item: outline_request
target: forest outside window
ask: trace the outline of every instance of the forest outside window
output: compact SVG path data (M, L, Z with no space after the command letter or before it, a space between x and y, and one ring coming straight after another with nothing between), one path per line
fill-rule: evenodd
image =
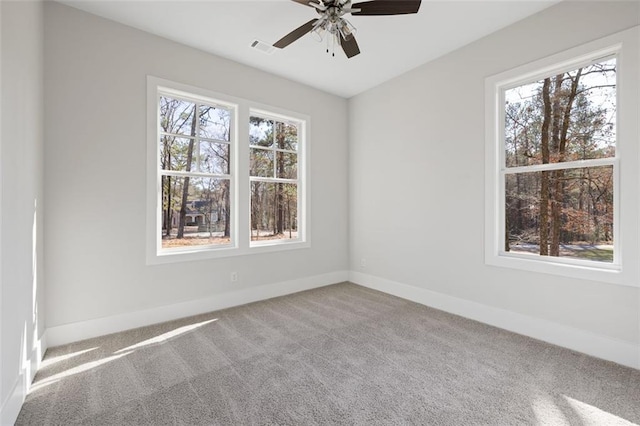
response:
M637 122L633 118L638 111L637 84L634 78L637 73L637 28L558 54L487 79L486 192L485 259L488 264L567 276L634 285L639 272L633 267L637 253L638 175Z
M232 244L231 224L231 168L233 108L204 99L196 100L181 98L173 94L159 92L159 137L162 216L160 228L162 250L188 249L200 246L223 246Z
M250 168L251 226L250 233L252 246L290 240L298 240L299 234L298 202L299 198L298 157L299 136L302 123L292 119L273 117L263 113L252 112L250 119L249 141L250 145Z
M554 74L533 82L504 90L504 167L500 170L504 178L504 199L505 219L504 252L609 263L615 263L615 222L614 185L617 174L616 149L616 57Z
M183 84L147 76L147 264L154 264L207 259L310 247L308 195L309 116Z

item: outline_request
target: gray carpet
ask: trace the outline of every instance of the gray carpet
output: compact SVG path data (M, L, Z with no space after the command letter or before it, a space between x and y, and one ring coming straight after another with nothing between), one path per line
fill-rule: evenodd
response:
M627 368L429 308L355 285L346 283L49 349L18 419L17 425L74 424L118 425L133 424L305 425L322 424L377 425L413 424L454 425L504 425L531 424L620 425L640 423L640 371Z

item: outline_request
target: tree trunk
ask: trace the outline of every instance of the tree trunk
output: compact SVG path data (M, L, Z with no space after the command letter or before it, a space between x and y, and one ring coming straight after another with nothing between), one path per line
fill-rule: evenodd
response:
M591 185L592 180L591 177L590 172L586 172L588 173L588 190L591 206L590 212L591 212L593 226L593 230L589 239L591 244L595 244L597 241L597 237L599 230L600 225L598 216L597 211L597 198L593 190L593 185Z
M551 231L550 256L560 256L560 244L561 222L562 218L561 216L563 200L564 187L563 183L564 175L564 170L557 170L552 173L553 189L553 198L551 204Z
M284 233L284 202L283 189L282 184L278 183L274 185L276 185L276 221L275 234L279 235Z
M253 234L253 230L256 230L257 236L259 233L259 227L258 222L259 214L258 216L259 210L259 206L258 201L259 203L258 192L257 187L258 183L254 182L252 186L251 185L252 190L251 199L251 239L254 240Z
M520 233L524 230L523 209L523 201L521 196L522 192L521 178L521 174L516 174L516 193L518 196L516 206L517 211L516 222L516 226L519 233Z
M291 240L292 236L292 231L291 204L290 195L291 194L287 193L286 200L286 214L287 222L286 224L289 231L289 237Z
M230 237L230 182L227 180L224 185L224 190L223 190L225 206L224 213L224 237Z
M275 201L275 218L276 222L274 232L275 235L284 234L284 203L283 184L277 182L275 185L276 194ZM285 139L284 124L278 122L276 125L277 132L276 133L276 142L279 149L285 149ZM275 154L275 159L277 167L277 173L276 177L283 177L285 174L284 162L282 158L278 158L278 151Z
M509 222L510 224L509 216L509 212L507 207L505 214L505 227L504 244L504 248L505 252L509 252L510 251L510 247L509 234L510 234L509 229Z
M184 179L180 212L179 223L177 235L178 239L184 238L184 230L186 219L186 212L190 178L187 175ZM192 115L191 136L189 143L187 155L186 170L187 172L191 171L191 168L193 153L196 131L197 117L197 103L193 109Z
M172 214L171 203L172 199L171 176L162 176L162 182L161 182L163 191L165 191L166 197L166 207L163 211L163 224L165 231L165 236L170 237L172 226ZM162 165L162 169L171 169L171 149L165 145L163 152ZM164 130L167 131L166 127Z
M557 170L550 174L551 178L550 187L552 190L551 200L550 247L549 254L558 258L559 254L561 221L562 189L561 179L563 174L562 170ZM560 129L562 113L561 101L562 95L562 85L564 74L558 74L555 77L552 107L552 116L551 151L553 156L554 162L562 162L562 155L560 147Z
M263 192L261 191L263 182L254 182L253 192L253 196L251 199L252 207L255 213L255 218L253 219L256 231L256 240L260 240L260 230L262 227L262 208Z
M539 244L540 255L548 255L549 225L549 171L541 171L540 205ZM543 98L544 112L541 135L542 164L549 164L549 128L551 119L550 78L545 78L542 91Z
M556 86L555 91L557 99L554 100L554 127L553 132L554 144L557 148L557 163L565 161L567 138L573 104L577 93L578 85L582 70L581 68L577 72L576 77L572 79L571 87L566 100L566 104L563 113L560 107L561 85L564 74L556 76ZM554 172L554 197L552 205L552 219L551 256L560 256L559 250L562 228L561 224L562 218L562 209L564 202L564 185L565 170L558 170Z
M223 185L224 209L224 237L230 237L230 200L231 195L230 192L230 181L226 180ZM231 173L230 168L231 162L229 156L226 159L226 168L225 172L229 175ZM227 134L227 139L230 140L229 132ZM230 132L230 130L227 131Z
M166 191L167 200L166 209L164 214L165 224L165 228L166 236L169 237L171 233L172 225L172 212L171 203L172 199L171 195L172 191L171 184L171 176L163 176L163 187Z

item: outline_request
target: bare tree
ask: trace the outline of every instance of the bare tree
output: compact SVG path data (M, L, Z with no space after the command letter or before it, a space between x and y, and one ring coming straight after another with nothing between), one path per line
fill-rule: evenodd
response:
M184 238L184 230L186 222L186 215L188 196L189 193L190 177L186 176L183 181L182 195L180 208L177 238L180 239ZM194 103L191 115L191 125L190 136L187 153L185 171L189 172L191 170L195 140L197 124L197 105Z

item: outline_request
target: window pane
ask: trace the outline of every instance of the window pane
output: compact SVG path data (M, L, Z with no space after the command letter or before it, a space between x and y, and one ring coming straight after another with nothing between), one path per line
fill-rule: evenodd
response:
M230 202L229 193L230 183L228 179L162 176L162 221L161 225L162 249L207 245L215 245L228 244L230 240Z
M590 65L505 91L505 158L507 167L522 166L611 157L615 156L616 132L616 59Z
M199 133L200 137L224 141L230 141L231 117L231 113L229 110L217 107L206 105L200 105L200 128Z
M193 152L194 146L194 139L177 137L166 135L161 135L161 150L160 154L161 158L161 166L162 170L188 171L195 170L195 156ZM191 148L191 162L189 162L189 151Z
M274 177L274 151L255 148L250 149L250 176L259 177Z
M277 152L277 178L293 179L297 179L297 154L282 152Z
M250 119L250 144L253 145L265 147L270 147L273 143L274 133L273 129L274 125L273 121L257 117L252 116Z
M276 136L277 148L282 149L294 151L297 150L298 136L297 126L290 124L280 122L276 122L276 130L277 128Z
M613 262L613 167L606 166L553 171L511 174L505 175L505 211L507 239L504 250L512 252L540 254L605 262Z
M251 241L298 239L297 184L291 184L260 182L251 182Z
M160 96L160 126L162 131L168 133L186 135L195 135L195 123L194 119L195 105L194 103L171 98L166 96Z
M230 145L223 143L217 143L205 141L200 141L200 167L199 171L207 173L218 174L230 174Z

